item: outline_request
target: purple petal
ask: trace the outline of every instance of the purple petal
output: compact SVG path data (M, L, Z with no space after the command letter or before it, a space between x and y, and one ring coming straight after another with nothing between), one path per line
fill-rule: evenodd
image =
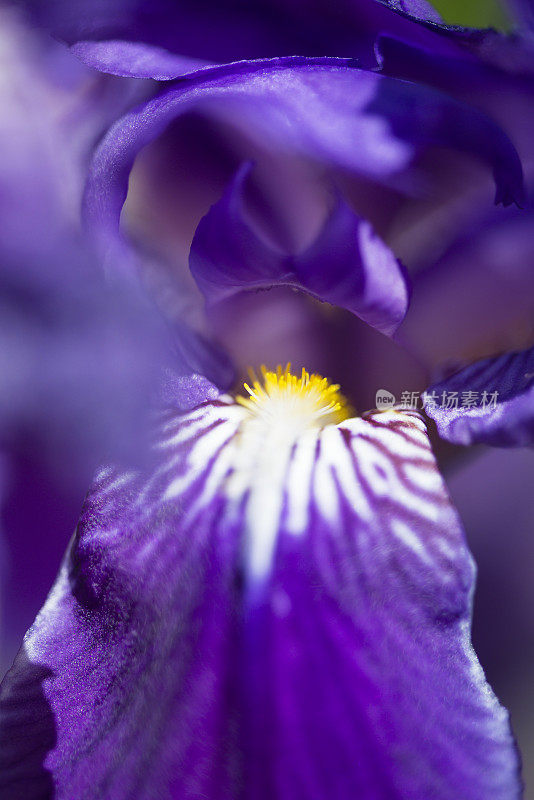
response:
M199 59L178 56L161 48L141 43L118 40L99 41L83 41L75 43L70 49L80 60L88 66L103 72L124 77L143 78L152 78L158 80L170 80L207 66L207 62Z
M427 413L435 421L441 437L456 444L467 445L482 443L505 447L534 445L534 348L478 361L428 389L425 405ZM458 397L458 405L449 399L451 395Z
M466 87L473 91L491 91L501 84L502 76L493 69L489 71L487 65L479 59L475 59L460 49L442 52L438 49L423 48L393 37L381 35L377 38L376 51L381 71L390 76L423 83L450 92L455 96L465 96Z
M477 154L486 164L491 165L496 186L495 203L507 206L514 203L521 207L526 200L521 163L517 151L509 152L510 141L502 129L490 121L487 116L467 105L447 99L445 95L423 86L417 86L417 98L414 103L413 84L395 80L396 92L389 91L390 87L381 86L375 98L368 108L371 113L376 112L390 119L391 129L394 135L416 147L451 147L470 155Z
M138 462L143 455L143 423L148 430L148 396L166 350L160 320L146 300L127 282L106 283L93 256L93 243L80 233L77 217L86 159L86 142L98 134L108 115L107 101L101 102L85 69L58 45L41 40L21 25L19 15L7 13L2 16L1 46L10 76L0 87L0 102L6 122L0 129L0 441L5 452L17 458L21 450L31 451L34 459L46 461L56 479L59 474L77 501L102 457ZM53 67L58 65L58 48L60 68L68 71L71 81L59 86ZM121 94L131 96L127 87Z
M515 12L515 17L521 22L522 26L528 29L534 29L534 5L531 0L512 0L511 5Z
M245 62L203 70L199 75L186 77L144 105L126 115L112 127L95 154L85 193L85 211L88 221L104 236L116 236L122 207L127 194L129 173L139 152L162 133L171 122L182 114L194 109L238 126L270 148L293 152L378 179L388 177L405 167L419 149L429 146L451 146L481 158L491 165L496 178L498 199L505 203L522 200L522 172L517 153L500 128L483 115L431 90L358 69L348 60L293 57L269 61Z
M376 1L386 6L399 13L419 22L426 22L439 24L442 23L442 18L433 6L425 0L378 0Z
M269 438L259 447L245 409L223 398L183 416L170 413L163 426L160 463L150 476L103 470L88 496L77 531L56 584L3 685L0 703L0 786L13 797L44 797L54 782L56 798L215 798L376 800L451 800L515 800L520 794L517 757L506 714L490 690L468 640L474 569L463 535L431 453L423 422L417 415L392 411L304 432L266 469L265 453L280 453Z
M340 198L314 243L301 253L289 254L276 249L265 240L246 216L243 194L244 185L251 167L244 165L238 172L222 199L215 204L199 224L191 247L190 268L209 305L219 302L245 289L269 288L278 285L286 285L306 291L323 301L345 308L388 335L394 333L406 313L408 294L404 273L393 253L373 231L369 223L355 214Z
M443 41L442 46L435 38L417 42L413 37L402 37L409 47L409 43L440 50L453 56L468 59L474 55L479 61L513 74L532 75L534 50L531 35L520 30L507 35L490 28L475 28L443 23L430 6L419 2L407 3L397 0L375 0L376 2L393 10L406 19L419 23L430 31L440 34ZM527 24L532 23L532 10L527 9L530 0L516 0L517 4L522 6L520 15ZM423 72L420 79L425 80Z
M181 375L168 368L164 374L158 398L161 405L174 407L182 411L187 411L207 401L216 399L220 393L216 386L204 376L195 373L188 375Z
M36 22L52 30L55 35L71 43L83 40L123 40L148 43L162 47L179 54L215 60L222 63L244 59L298 54L356 56L372 63L372 48L377 31L396 33L415 41L434 36L412 19L393 12L372 0L332 4L325 0L319 0L311 4L296 0L237 3L233 0L204 0L200 4L194 0L121 0L21 0L22 4L31 6Z
M374 0L379 4L383 5L402 16L422 24L430 29L463 43L478 44L484 41L487 36L493 34L497 35L495 31L488 29L482 29L444 23L441 17L430 3L420 0Z

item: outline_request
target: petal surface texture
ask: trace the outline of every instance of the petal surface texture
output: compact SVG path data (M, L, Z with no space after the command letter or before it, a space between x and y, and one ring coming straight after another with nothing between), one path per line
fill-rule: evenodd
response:
M199 59L177 56L161 48L140 43L116 40L106 41L80 41L71 46L71 50L83 63L92 68L111 74L123 77L144 78L152 78L156 80L171 80L202 68L207 63Z
M347 309L386 334L393 334L406 314L408 302L408 291L403 269L387 245L376 235L368 222L355 214L340 198L320 233L311 246L296 254L285 253L268 243L247 217L243 204L243 187L248 171L248 165L244 165L221 200L213 206L197 227L190 254L191 271L209 306L245 289L269 288L278 285L288 285L305 291L324 301Z
M224 396L183 415L169 410L162 424L159 463L149 476L103 469L86 500L80 523L55 585L4 682L0 700L1 788L10 797L94 800L232 798L256 800L430 800L512 800L520 796L518 763L507 715L490 690L469 641L474 566L432 455L424 424L417 414L389 411L321 426L271 426L269 408L258 414Z
M534 446L534 347L526 350L480 360L466 367L428 390L425 406L427 413L435 422L441 437L456 444L467 445L482 443L497 446Z

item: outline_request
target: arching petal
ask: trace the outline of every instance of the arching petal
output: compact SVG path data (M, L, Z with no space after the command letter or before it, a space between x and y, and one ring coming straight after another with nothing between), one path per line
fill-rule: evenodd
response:
M314 243L302 252L295 254L284 253L268 243L255 228L244 209L243 190L249 167L245 164L237 174L222 199L213 206L197 227L190 254L190 268L209 306L244 290L286 285L304 290L324 301L349 310L386 334L393 334L407 312L408 292L403 269L391 251L373 231L369 223L355 214L340 198Z
M130 112L113 126L97 150L91 166L85 196L85 216L90 225L105 237L117 235L121 210L127 194L129 174L137 154L161 134L174 119L193 109L238 126L270 148L307 156L333 167L342 167L378 179L387 178L407 166L419 148L430 146L451 146L483 159L493 170L497 183L497 198L505 204L522 199L522 170L516 151L500 128L483 115L429 89L357 69L350 60L294 57L214 67L184 78L144 105Z
M481 360L466 367L445 380L432 386L426 394L425 408L430 417L435 421L441 437L456 444L467 445L482 443L498 446L534 446L534 347L527 350Z
M0 701L0 786L13 797L42 798L54 783L56 798L235 798L297 800L334 797L338 800L451 800L516 800L520 794L517 757L506 714L489 689L469 641L473 566L462 532L435 465L422 421L417 415L392 411L304 432L280 459L270 440L260 442L244 424L248 411L222 398L182 416L170 413L163 426L160 463L149 477L103 470L88 496L78 529L56 584L3 685Z

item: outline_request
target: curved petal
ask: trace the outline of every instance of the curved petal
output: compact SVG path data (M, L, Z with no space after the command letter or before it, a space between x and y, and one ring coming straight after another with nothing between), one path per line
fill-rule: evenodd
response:
M526 202L521 163L516 151L510 160L508 150L509 140L504 131L492 122L488 128L489 118L469 106L449 99L444 95L427 87L417 86L417 99L412 95L413 84L395 79L395 91L385 84L381 85L367 111L376 112L389 119L393 134L402 140L411 143L412 147L447 146L470 155L477 154L486 164L491 165L496 186L495 204L522 206Z
M149 477L103 470L87 498L77 532L50 597L25 640L24 647L4 681L0 700L1 786L13 796L42 797L53 779L57 798L236 798L294 800L334 797L338 800L451 800L515 800L520 794L517 758L506 715L489 688L468 640L474 567L433 458L423 423L417 415L392 411L306 431L289 442L258 438L245 409L222 397L183 416L170 413L163 424L159 465Z
M425 0L375 0L378 2L405 16L409 17L415 21L420 22L434 23L438 25L442 24L442 18L435 8L430 3Z
M255 230L244 209L243 189L250 167L245 164L238 172L222 199L216 203L198 225L191 248L190 265L192 273L209 305L230 297L242 290L287 285L306 291L323 301L345 308L388 335L393 334L407 312L408 292L403 270L393 253L373 231L369 223L355 214L340 198L314 243L304 251L291 255L274 248Z
M533 43L530 35L520 30L509 33L498 32L492 27L478 28L447 24L436 17L436 12L428 5L416 1L407 3L402 0L374 0L379 4L391 9L406 19L417 23L441 36L444 47L440 48L439 43L429 40L424 46L433 45L438 50L442 49L444 53L457 58L476 56L480 61L505 72L520 75L532 75L533 65ZM522 18L528 23L528 16L531 20L533 15L524 13L529 0L516 0L523 5ZM411 37L411 44L420 44ZM465 65L469 74L469 64ZM424 81L424 73L420 76Z
M373 41L378 31L397 33L405 38L419 40L433 35L411 19L393 12L372 0L332 4L325 0L318 0L311 5L301 0L265 0L261 2L237 3L233 0L183 0L179 3L174 0L21 0L22 5L31 7L35 21L71 44L83 40L122 40L149 43L183 55L215 60L222 63L244 59L298 54L356 56L372 64Z
M501 37L495 30L488 28L477 28L445 23L433 6L424 0L374 0L379 4L385 6L400 15L423 25L454 40L464 44L477 45L484 42L487 37Z
M454 94L458 96L465 92L467 86L472 91L495 90L495 86L502 89L503 75L490 68L480 59L474 59L461 50L442 53L439 49L423 48L397 38L381 34L377 39L375 49L381 72L390 76L424 83Z
M142 43L119 40L93 41L88 40L77 42L69 48L83 63L92 68L106 73L124 77L141 78L151 78L157 80L171 80L207 66L207 62L199 59L179 56L158 47Z
M116 235L122 207L127 194L129 173L139 151L160 135L171 122L185 112L195 109L239 126L271 148L289 151L377 178L385 178L404 168L420 148L428 146L453 146L481 158L491 166L497 181L497 198L506 204L522 198L522 172L517 153L500 128L483 115L431 90L369 72L357 69L350 60L295 57L253 62L243 62L202 70L199 74L184 78L144 105L130 112L113 126L97 150L92 163L85 194L85 214L89 223L104 235Z
M435 421L441 437L456 444L467 445L482 443L498 446L534 446L534 348L527 350L508 354L475 362L443 381L431 387L426 394L425 408L429 416Z

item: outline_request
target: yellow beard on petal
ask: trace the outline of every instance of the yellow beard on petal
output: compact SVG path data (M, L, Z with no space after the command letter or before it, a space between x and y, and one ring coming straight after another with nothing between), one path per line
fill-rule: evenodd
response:
M235 498L248 497L246 514L247 534L245 541L246 558L251 575L261 579L268 574L272 560L286 496L304 498L304 506L308 497L307 482L311 481L318 438L327 426L332 428L352 416L350 406L339 390L339 386L316 374L310 374L304 368L299 376L291 374L291 365L280 366L274 371L261 367L260 378L251 370L251 382L243 384L247 394L235 398L236 406L243 414L236 437L232 473L225 486L229 496ZM298 474L302 485L294 492L289 471L295 457L301 466L292 469L291 475Z
M321 428L331 424L338 424L353 415L353 411L345 397L340 393L338 384L332 384L325 378L317 374L310 374L303 368L300 377L291 374L291 365L287 364L284 370L280 364L274 372L261 365L261 379L250 369L251 384L245 382L244 387L249 396L236 396L236 402L246 408L253 417L273 426L281 424L294 426L296 432L312 428Z

